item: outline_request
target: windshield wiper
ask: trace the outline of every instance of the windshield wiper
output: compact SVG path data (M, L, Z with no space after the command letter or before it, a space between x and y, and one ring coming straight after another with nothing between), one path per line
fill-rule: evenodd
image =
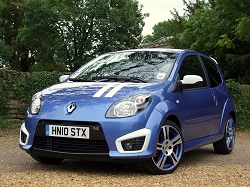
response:
M93 82L92 78L91 80L80 78L69 78L69 81L78 82Z
M113 81L128 82L134 82L138 83L140 82L147 83L147 81L141 79L136 77L124 76L95 76L97 77L92 77L92 80L97 80L101 82L109 81Z
M144 80L137 77L127 77L130 78L131 83L132 82L141 82L146 83L148 82Z

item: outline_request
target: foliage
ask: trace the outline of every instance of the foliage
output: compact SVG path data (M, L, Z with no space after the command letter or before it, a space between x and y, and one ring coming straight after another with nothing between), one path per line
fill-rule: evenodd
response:
M100 1L92 0L87 1L77 0L73 1L61 0L1 0L0 3L0 67L8 68L21 71L56 71L74 70L92 58L101 53L121 49L134 48L141 42L141 32L144 25L143 19L148 15L140 13L143 7L139 5L137 0L98 0Z
M6 114L8 115L1 115L0 118L0 130L3 129L7 129L7 128L9 129L14 128L12 129L20 128L20 124L22 123L21 120L15 120L12 115Z
M152 35L146 35L143 39L143 43L148 43L158 39L162 37L166 37L166 38L171 36L171 32L170 34L169 31L171 28L171 23L168 21L162 21L164 22L160 22L154 25L153 30L153 31Z
M7 89L8 91L6 84L2 84L2 85L0 84L1 89L2 91L1 90L0 101L0 110L1 116L7 115L9 113L7 112L9 108L7 104L10 99L9 100L9 95Z
M0 113L3 115L7 115L6 111L8 111L8 105L8 101L12 100L16 100L20 102L23 106L19 109L21 112L25 112L31 101L32 96L37 92L49 86L58 82L58 79L60 75L56 72L47 72L31 73L33 74L27 73L23 73L15 71L9 71L7 72L11 73L11 78L4 80L7 82L6 83L2 85L2 90L0 98ZM11 97L9 92L13 93Z
M7 45L6 45L3 34L4 33L4 29L2 25L3 25L3 19L0 15L0 68L6 66L8 66L8 61L11 57L12 53L12 48L11 48ZM1 0L0 2L0 12L2 12L5 7L3 2Z
M8 115L3 115L5 116L1 115L0 118L0 130L3 128L9 128L11 123L11 120L12 116Z
M1 27L2 31L0 34L0 53L2 52L3 53L2 58L2 66L21 71L28 71L30 68L32 63L34 63L34 59L30 57L29 56L29 48L22 43L16 40L18 33L18 29L23 26L22 25L23 16L24 12L20 9L26 0L2 0L1 3L3 6L1 10L0 8L0 18L2 21L0 24L0 29Z
M173 36L177 36L179 33L183 31L183 24L185 21L185 19L179 15L176 9L175 8L173 12L171 12L175 19L165 21L157 23L153 26L153 31L152 35L148 35L144 36L142 43L149 43L158 39L162 37L164 37L168 39L172 42L176 41L175 40ZM180 41L176 42L179 43L179 42Z
M41 90L50 85L54 84L58 82L58 78L59 76L57 72L53 72L47 73L49 72L40 72L42 73L28 74L21 74L21 79L20 79L16 82L17 86L13 89L15 94L16 99L22 103L29 103L33 95L37 92ZM29 90L28 92L26 91Z
M231 93L233 101L237 111L237 121L238 127L236 128L243 130L250 129L250 86L246 85L241 85L231 79L230 79L228 80L227 81L227 85Z
M23 21L24 25L19 31L18 40L29 46L31 54L35 59L38 67L47 67L47 70L51 70L64 67L74 70L78 69L82 65L93 57L105 52L136 47L139 43L141 39L141 34L144 24L143 20L146 15L141 13L141 8L136 0L91 0L87 1L77 0L73 1L63 0L45 0L41 1L33 0L27 0L23 7L23 11L26 13Z

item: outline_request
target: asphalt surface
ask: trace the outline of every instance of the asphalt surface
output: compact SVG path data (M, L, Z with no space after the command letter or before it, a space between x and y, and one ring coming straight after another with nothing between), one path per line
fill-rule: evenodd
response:
M0 130L0 186L228 186L250 186L250 132L237 132L236 143L233 152L228 155L219 155L214 152L212 145L209 145L196 150L185 153L181 164L174 173L166 175L153 175L146 173L138 166L111 163L91 162L87 162L70 160L66 160L62 163L58 165L46 165L39 163L34 160L26 153L19 148L19 140L17 135Z

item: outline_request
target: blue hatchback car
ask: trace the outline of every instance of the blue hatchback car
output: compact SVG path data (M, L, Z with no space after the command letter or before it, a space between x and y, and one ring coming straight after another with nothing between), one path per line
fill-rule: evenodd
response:
M24 122L20 130L20 147L38 161L44 163L58 163L66 159L75 159L120 162L137 162L149 172L156 174L165 174L173 172L179 165L185 152L195 149L208 144L212 144L216 153L228 154L232 151L235 141L236 111L230 94L217 63L214 59L195 51L174 49L158 49L138 49L110 52L99 56L83 66L71 75L60 76L60 83L49 87L37 93L33 97Z

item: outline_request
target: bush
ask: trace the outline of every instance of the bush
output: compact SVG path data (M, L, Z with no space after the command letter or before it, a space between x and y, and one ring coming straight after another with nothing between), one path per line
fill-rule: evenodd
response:
M250 129L250 86L248 85L241 85L231 79L230 79L228 80L227 81L227 85L231 93L234 104L236 108L237 114L237 128L241 130L245 130Z
M0 131L2 128L6 128L10 126L11 120L12 117L9 115L3 115L5 116L0 116Z
M49 86L58 82L58 80L59 74L55 72L40 72L42 73L28 74L23 74L21 78L17 82L17 87L14 88L14 91L16 99L22 103L28 103L30 102L33 95L39 91Z
M32 96L37 92L49 86L58 82L58 79L61 74L56 72L50 72L28 73L23 73L15 71L5 71L7 72L4 78L4 84L2 84L0 99L0 112L3 116L7 116L8 114L9 109L8 102L12 100L18 101L21 104L19 110L21 113L25 113L25 112L31 101Z

